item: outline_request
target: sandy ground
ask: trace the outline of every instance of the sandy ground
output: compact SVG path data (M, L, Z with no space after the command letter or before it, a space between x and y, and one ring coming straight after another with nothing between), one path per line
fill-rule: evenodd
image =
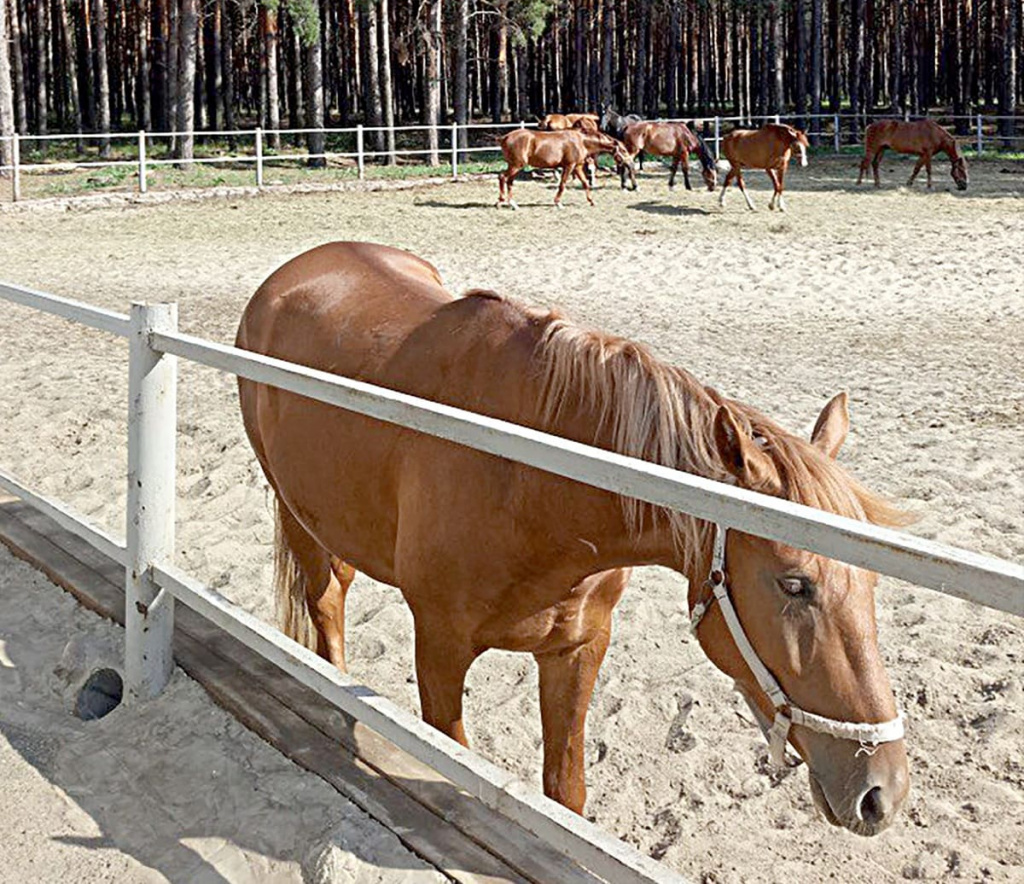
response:
M734 190L723 212L708 192L667 192L663 175L645 178L638 193L620 193L607 178L591 210L575 189L556 213L549 184L525 181L515 186L520 212L493 209L498 187L490 182L394 193L282 196L84 212L21 212L0 216L0 277L126 312L130 300L177 300L183 330L230 342L243 306L261 280L288 257L330 239L367 239L407 248L435 262L453 291L483 285L537 304L558 305L581 322L634 337L731 396L751 402L794 429L806 428L834 392L849 390L854 428L841 458L855 474L918 513L915 533L1015 561L1024 558L1024 273L1024 169L1005 162L973 166L970 191L957 194L944 169L937 167L935 191L902 188L911 165L896 159L883 163L884 189L855 188L856 161L844 158L790 171L789 215L770 214L765 176L749 176L758 212L748 213ZM804 770L772 778L758 734L729 686L686 633L684 580L667 571L642 569L622 602L588 722L588 816L698 881L744 881L942 879L1024 881L1024 622L885 578L878 593L880 639L900 703L908 714L913 787L906 811L888 832L868 840L831 828L814 812ZM0 462L41 490L67 500L96 522L121 532L124 506L126 353L124 343L10 306L0 327ZM237 417L233 378L183 364L179 381L178 561L248 609L271 618L271 513L265 487ZM541 750L535 671L531 657L491 652L472 668L466 701L469 738L482 754L538 782ZM361 579L349 602L349 658L353 674L415 710L409 613L396 590Z
M441 884L445 878L404 849L395 836L313 775L302 771L216 706L199 686L178 669L161 699L129 707L121 706L102 719L86 722L71 715L78 684L75 667L67 664L77 656L95 665L117 662L123 653L123 630L87 611L0 545L0 756L4 801L0 817L0 882L25 882L204 882L320 881L317 870L340 859L345 874L334 879L365 884ZM71 640L79 653L64 653ZM331 848L342 843L348 848L343 854Z

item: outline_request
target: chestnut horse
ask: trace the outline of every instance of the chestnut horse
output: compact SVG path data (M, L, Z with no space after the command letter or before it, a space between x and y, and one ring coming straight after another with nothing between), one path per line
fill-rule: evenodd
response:
M804 132L783 124L769 124L758 130L735 130L722 139L722 150L731 167L726 177L719 201L724 207L725 195L731 181L735 179L746 200L749 209L754 210L753 203L746 190L742 175L742 167L765 169L773 185L774 191L768 208L774 210L777 198L779 210L785 212L783 194L785 178L794 145L799 149L801 166L807 166L806 150L808 139Z
M545 115L538 123L539 130L554 131L576 128L581 128L599 132L598 122L599 118L597 114L589 113L577 113L565 114L554 113Z
M692 190L688 168L690 151L696 152L702 168L702 175L709 191L714 191L717 181L717 171L714 159L701 138L683 123L653 122L647 121L627 125L623 141L632 160L642 151L658 156L671 157L673 161L669 181L669 188L674 187L676 173L681 164L686 190ZM632 164L627 168L620 169L620 182L622 189L626 187L626 171L628 171L632 190L637 190L636 176Z
M576 129L549 132L524 129L517 129L502 137L499 143L508 168L499 174L499 196L497 208L506 203L513 209L518 208L511 193L515 177L525 167L562 169L559 185L554 201L557 208L561 208L561 199L570 176L576 176L582 184L589 204L594 206L589 183L582 170L590 157L602 153L612 153L617 162L630 162L622 143L602 133Z
M869 747L798 724L796 705L843 722L887 722L897 711L876 641L873 574L825 558L655 507L546 472L248 380L238 379L245 430L278 501L277 586L287 631L345 670L345 598L356 569L400 589L414 616L416 677L424 720L466 746L462 704L464 678L473 661L491 647L531 653L538 664L544 750L543 791L577 812L584 807L584 728L589 700L611 636L612 614L635 565L667 565L689 578L689 607L706 611L695 632L713 663L735 680L761 718L782 714L746 666L725 618L737 615L749 643L792 700L790 740L808 764L813 799L831 823L872 835L888 826L909 790L904 740L892 736ZM807 443L748 406L721 398L682 369L659 362L642 344L582 328L548 310L529 308L487 290L453 298L432 265L404 251L367 243L331 243L295 257L266 280L246 307L236 340L244 348L842 514L892 524L899 514L851 478L834 460L848 429L844 393L825 406ZM735 606L708 605L708 574L716 561L715 597L724 585Z
M925 119L916 121L885 120L870 124L865 131L865 154L860 166L860 172L857 183L861 184L869 163L872 167L875 186L880 187L879 166L884 151L889 148L901 153L918 155L918 160L906 186L911 186L923 165L926 170L928 188L932 186L931 158L935 153L945 152L951 161L951 175L958 189L966 190L968 183L968 173L965 159L958 154L955 140L947 131L932 120Z

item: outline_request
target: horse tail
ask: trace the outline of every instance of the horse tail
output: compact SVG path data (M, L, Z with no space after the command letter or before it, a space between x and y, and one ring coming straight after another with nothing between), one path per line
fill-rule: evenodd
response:
M307 578L299 565L295 553L289 544L283 525L284 517L292 518L280 496L276 494L274 575L275 598L279 627L283 633L305 647L315 652L317 648L318 635L307 605Z

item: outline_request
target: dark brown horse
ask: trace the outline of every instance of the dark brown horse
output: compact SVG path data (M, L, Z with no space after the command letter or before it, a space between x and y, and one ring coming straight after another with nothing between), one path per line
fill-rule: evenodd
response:
M746 199L749 210L755 207L746 190L742 175L743 167L765 169L775 189L768 208L774 210L777 199L780 212L785 210L783 195L786 174L794 146L799 150L802 166L807 166L806 149L808 142L805 133L790 126L781 124L769 124L758 130L735 130L722 139L722 150L731 167L726 177L720 198L720 205L724 205L726 191L734 179Z
M238 380L244 427L278 502L277 583L286 629L344 670L345 596L356 569L400 589L414 616L417 679L424 720L465 745L462 704L464 679L473 661L491 647L533 654L539 669L546 794L580 812L584 805L584 728L588 705L611 636L612 614L635 565L665 565L688 577L690 610L705 609L715 548L726 555L719 574L750 644L795 706L844 722L889 722L897 710L876 642L873 574L731 529L724 536L708 523L249 380ZM404 251L366 243L332 243L295 257L266 280L247 306L237 336L238 346L855 518L892 524L895 511L848 476L834 461L849 428L844 394L823 408L809 442L794 436L748 405L720 398L684 370L659 361L641 344L577 326L553 312L525 307L486 290L453 299L432 265ZM832 823L872 835L889 825L908 792L905 744L895 737L861 751L854 740L824 734L794 718L788 738L807 762L814 801ZM724 603L708 606L696 634L705 651L768 718L781 710L754 678L727 626Z
M602 133L578 129L570 129L552 132L523 129L517 129L500 138L501 149L507 164L506 171L499 173L499 194L498 207L505 203L514 209L518 207L512 198L512 187L516 176L524 167L561 169L561 176L554 203L556 207L561 208L561 199L570 176L576 176L582 184L589 204L593 206L590 185L583 171L589 157L603 153L611 153L617 162L630 162L622 143Z
M671 157L673 161L669 181L669 188L674 187L676 173L681 165L686 189L692 190L688 170L690 153L695 151L701 164L703 178L709 190L714 190L717 182L717 171L715 162L703 141L685 123L654 122L647 121L627 125L623 141L632 160L642 151L658 156ZM620 181L622 188L626 187L626 171L628 171L632 190L637 190L635 170L631 165L620 172Z
M919 158L906 186L912 185L922 167L926 169L928 188L932 187L932 176L931 159L935 153L946 153L951 161L951 175L958 190L966 190L968 183L968 173L965 159L958 154L955 139L943 128L933 121L925 119L916 121L885 120L870 124L865 131L865 153L861 163L857 184L861 183L870 162L873 171L875 187L880 187L879 166L886 147L903 154L916 154Z

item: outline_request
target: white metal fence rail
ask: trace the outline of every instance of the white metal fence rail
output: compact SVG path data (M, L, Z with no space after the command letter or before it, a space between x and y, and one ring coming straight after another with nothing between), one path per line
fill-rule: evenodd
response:
M127 542L124 546L81 520L67 508L34 494L8 473L0 471L0 487L45 510L66 528L126 565L126 678L131 698L159 694L169 674L174 599L198 610L240 640L488 805L544 839L594 873L614 882L680 882L678 876L440 734L415 717L336 671L332 666L173 567L175 411L174 391L177 356L282 388L349 410L430 434L612 491L683 511L748 532L861 566L1024 617L1024 566L849 519L556 437L542 432L176 332L175 307L133 305L130 317L0 282L1 298L129 338L129 453Z
M13 201L20 200L22 177L25 173L56 169L135 168L138 192L148 191L148 172L163 166L252 164L255 186L264 187L266 167L281 163L314 160L355 160L358 179L365 178L367 162L384 158L432 156L450 168L451 177L456 178L467 154L498 152L497 145L467 145L472 131L535 127L537 123L521 121L508 123L474 123L435 127L420 125L389 127L306 128L197 131L190 134L193 139L219 137L251 142L253 153L195 157L190 160L152 157L148 144L155 140L170 140L183 137L181 132L85 133L5 136L0 142L11 142L11 164L0 166L0 173L11 173ZM834 152L839 154L843 146L859 143L845 136L861 131L864 117L837 113L812 114L808 113L735 116L679 116L668 121L698 121L703 128L706 123L715 158L719 159L721 140L730 128L760 125L771 122L796 122L807 127L808 134L817 142L831 138ZM62 141L135 142L136 159L71 160L66 162L24 162L22 155L24 143L44 143ZM964 123L967 132L958 137L980 157L988 144L1024 144L1024 134L1015 134L1018 117L975 114L937 117L937 122ZM312 134L327 136L353 136L354 150L326 150L316 153L294 150L268 153L267 138ZM374 150L366 148L366 136L373 133L437 133L438 147ZM1003 121L1011 121L1012 134L986 133L986 129L998 128Z

